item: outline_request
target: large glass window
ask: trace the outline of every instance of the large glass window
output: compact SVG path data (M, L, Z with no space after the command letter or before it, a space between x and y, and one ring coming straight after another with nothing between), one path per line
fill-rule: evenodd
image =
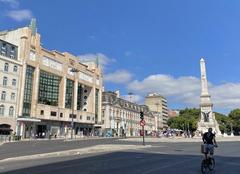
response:
M66 84L66 88L65 103L65 108L71 108L72 106L72 102L73 92L73 88L74 82L71 80L67 79Z
M99 89L96 89L95 96L95 121L99 120L98 119L98 115L99 107L98 109L99 105L99 102L98 104L99 98Z
M34 67L30 66L27 66L26 71L25 83L24 92L23 110L23 111L22 115L24 116L28 116L29 118L31 109L32 92L32 84L34 71Z
M8 72L9 64L7 63L5 63L4 67L4 71Z
M9 116L13 116L14 114L14 107L12 105L9 109Z
M83 106L82 103L82 85L80 84L78 84L78 88L77 99L77 110L81 110Z
M7 77L4 77L3 80L3 85L6 86L7 86Z
M57 106L58 104L59 87L60 81L60 77L50 73L48 73L44 71L40 71L39 89L39 93L38 100L39 103L48 105Z
M4 116L4 112L5 108L4 105L0 105L0 115L3 116Z
M1 96L1 100L5 100L6 98L6 91L2 91Z

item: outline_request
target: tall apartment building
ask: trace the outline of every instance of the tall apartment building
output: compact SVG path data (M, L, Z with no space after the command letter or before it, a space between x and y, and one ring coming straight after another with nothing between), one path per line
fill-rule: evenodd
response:
M19 84L20 86L19 80L22 64L19 60L18 46L4 40L0 40L0 134L5 134L7 135L11 133L11 131L16 131L16 122L18 106L17 100L19 96Z
M167 124L168 118L168 114L167 99L159 94L154 93L147 95L145 98L145 105L149 107L150 111L154 112L156 116L157 115L158 115L157 122L157 129L160 130L168 128Z
M70 134L73 126L74 130L74 134L81 134L88 135L102 126L98 124L101 122L101 104L102 82L102 75L101 70L96 63L81 63L81 58L75 56L67 52L62 53L57 51L51 51L46 49L41 46L41 39L40 35L36 30L36 21L32 20L31 25L28 27L19 28L15 30L0 32L0 39L5 40L18 46L18 53L20 64L22 64L22 68L21 72L18 72L19 80L18 100L18 108L16 111L17 122L16 123L16 132L24 138L35 136L42 137L50 135L62 136L66 136Z
M140 130L142 129L140 125L140 111L144 111L144 119L146 123L145 129L146 133L150 133L155 130L155 122L154 117L150 111L149 110L147 106L143 105L139 105L121 98L119 92L115 93L116 92L103 92L102 95L102 124L103 132L110 132L115 135L119 135L121 136L123 131L127 136L139 136L140 134Z

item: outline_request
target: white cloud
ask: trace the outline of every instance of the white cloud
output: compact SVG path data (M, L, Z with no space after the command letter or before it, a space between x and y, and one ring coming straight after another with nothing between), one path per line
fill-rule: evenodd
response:
M98 54L89 54L79 55L78 57L80 58L80 62L96 61L97 58L99 58L99 62L103 69L108 65L113 62L115 62L115 59L112 59L101 53L96 53Z
M28 20L32 18L33 16L31 11L26 9L21 9L23 10L14 10L8 11L6 15L11 18L17 21L19 21Z
M133 94L131 95L125 95L121 96L122 98L131 102L138 103L143 103L144 99L145 98L140 95L137 95Z
M199 107L201 89L200 84L200 79L190 76L186 76L175 78L173 76L161 74L157 74L155 75L151 75L141 81L135 80L127 85L128 90L132 91L136 94L143 96L149 93L156 92L166 96L171 106L172 103L183 104L190 107ZM219 85L214 85L209 82L209 89L215 109L232 109L240 106L240 83L226 83Z
M19 6L19 1L17 0L0 0L0 2L7 4L11 7L14 8L18 8Z
M109 82L120 84L124 84L128 82L132 79L133 76L129 71L125 70L118 70L112 73L109 73L105 75L104 76L104 81Z

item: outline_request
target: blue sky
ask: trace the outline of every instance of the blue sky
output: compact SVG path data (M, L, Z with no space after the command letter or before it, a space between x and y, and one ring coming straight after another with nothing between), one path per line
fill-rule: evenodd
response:
M145 95L150 92L157 92L167 97L170 108L198 107L199 101L200 87L199 76L200 78L199 61L202 56L206 61L209 86L216 111L227 112L232 109L240 106L240 85L239 81L240 73L238 66L240 65L240 0L203 0L199 1L187 0L116 0L60 0L43 0L39 1L27 0L0 0L0 30L11 29L28 25L31 16L37 18L38 31L41 35L43 46L51 50L68 51L85 59L90 59L97 56L101 57L104 68L105 84L105 90L121 90L121 94L126 97L128 92L134 92L136 102L142 102Z

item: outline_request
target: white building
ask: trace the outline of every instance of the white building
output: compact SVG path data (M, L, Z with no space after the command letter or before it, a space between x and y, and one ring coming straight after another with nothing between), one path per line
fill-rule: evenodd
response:
M153 115L149 110L147 106L143 105L139 105L135 103L131 102L128 101L121 98L119 92L118 93L110 92L103 92L102 101L102 122L103 126L102 126L104 134L105 133L112 133L110 134L121 136L123 132L128 136L138 136L140 135L140 131L142 128L140 125L140 111L144 111L144 119L146 123L145 128L145 133L149 134L150 133L155 130L155 119Z
M19 73L20 75L22 65L20 61L19 62L18 46L8 42L8 40L6 40L2 39L1 41L0 39L0 134L10 134L12 129L15 133L16 129L16 122L18 106L17 100L19 96Z

